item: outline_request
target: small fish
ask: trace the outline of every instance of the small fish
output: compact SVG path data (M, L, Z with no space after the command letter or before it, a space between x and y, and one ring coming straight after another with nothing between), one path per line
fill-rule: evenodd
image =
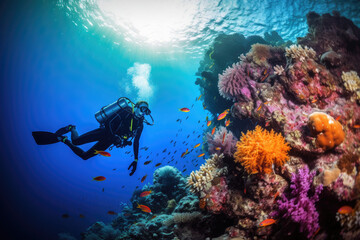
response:
M110 153L103 151L101 151L95 150L94 154L99 154L103 156L109 157L112 155Z
M277 191L274 196L274 202L276 199L279 195L279 191Z
M124 216L126 217L131 216L131 213L125 213Z
M263 227L271 225L277 222L275 221L277 220L271 219L267 219L263 221L258 225L261 227Z
M360 128L360 125L353 125L353 128L357 129Z
M151 213L151 210L148 206L144 205L137 204L138 206L136 207L140 209L144 212Z
M211 136L212 135L215 133L216 127L214 127L211 132Z
M125 185L123 185L122 188L125 188Z
M336 121L340 120L341 116L339 116L335 119Z
M225 123L225 127L228 127L230 124L230 119L228 119Z
M196 157L201 157L205 155L205 153L201 153L201 154Z
M145 191L140 194L140 197L144 197L149 195L149 193L150 195L152 191L150 189L149 191Z
M98 181L104 181L106 178L103 176L96 176L98 177L94 177L93 180Z
M181 157L184 157L187 153L188 155L188 149L186 149L186 151L182 153Z
M102 192L104 192L104 188L102 188Z
M179 110L183 112L189 112L191 110L187 108L180 108Z
M343 214L348 214L353 212L353 208L349 206L345 206L341 207L338 211L338 213Z
M200 209L204 209L206 205L206 198L201 198L199 202L199 205Z
M202 144L200 143L196 144L193 148L197 148L198 147Z
M85 217L83 214L79 214L80 219L81 218L85 218Z
M211 121L208 121L207 124L208 128L211 124Z
M215 150L219 151L220 149L221 151L221 147L216 147Z
M163 153L167 151L167 148L166 148L162 151Z
M149 219L152 220L158 216L156 215L154 215Z
M247 69L247 76L251 75L250 74L249 69Z
M202 96L202 94L196 99L199 100L200 100Z
M269 75L269 73L266 74L266 75L262 77L260 81L263 82Z
M268 101L264 102L264 104L266 105L270 102Z
M246 186L244 189L244 194L246 194Z
M225 118L228 113L229 113L230 109L226 109L225 111L220 114L217 118L217 120L221 120Z
M62 216L60 217L65 218L69 218L70 217L69 214L62 214Z
M154 166L157 167L161 165L161 163L159 163Z
M262 107L261 103L260 105L257 109L256 111L259 111Z
M226 133L225 131L222 138L222 144L223 144L225 139Z
M112 211L111 211L106 212L110 215L116 215L116 212Z
M181 172L184 172L188 169L185 169Z
M146 175L142 177L141 182L142 184L144 182L147 176L147 173Z
M312 236L311 240L314 239L314 238L318 233L320 230L320 226L314 233Z
M310 102L313 103L317 102L317 99L315 99Z
M266 75L268 70L269 69L265 69L263 72L263 75Z

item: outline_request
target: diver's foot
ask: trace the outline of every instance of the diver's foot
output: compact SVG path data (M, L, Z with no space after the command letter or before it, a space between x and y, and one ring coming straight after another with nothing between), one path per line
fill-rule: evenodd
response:
M61 128L55 132L55 134L60 136L65 134L71 131L71 129L75 128L75 125L68 125L68 126Z
M67 138L66 136L58 136L57 139L61 142L66 143L64 142L68 139Z

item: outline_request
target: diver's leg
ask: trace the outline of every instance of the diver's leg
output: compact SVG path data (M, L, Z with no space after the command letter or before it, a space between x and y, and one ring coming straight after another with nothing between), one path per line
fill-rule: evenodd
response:
M86 160L96 155L95 152L95 150L101 151L105 151L106 149L112 145L112 143L111 139L103 139L97 143L87 151L86 152L84 151L80 148L76 146L70 141L67 138L64 142L66 145L70 147L70 148L73 152L84 160Z
M71 140L74 145L81 145L87 143L98 141L104 137L106 133L104 128L99 128L86 133L79 136L77 131L75 127L71 129Z

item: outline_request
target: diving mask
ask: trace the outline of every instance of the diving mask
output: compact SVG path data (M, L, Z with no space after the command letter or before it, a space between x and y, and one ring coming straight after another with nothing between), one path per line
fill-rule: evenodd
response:
M140 109L140 111L146 115L149 115L151 112L148 107L144 106L141 106Z

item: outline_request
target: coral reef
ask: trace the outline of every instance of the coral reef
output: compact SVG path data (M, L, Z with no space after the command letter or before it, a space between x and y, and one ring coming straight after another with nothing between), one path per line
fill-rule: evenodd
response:
M309 239L319 228L318 219L318 213L316 209L315 204L319 199L319 195L323 188L322 184L317 186L314 191L313 196L309 197L309 192L311 188L315 172L310 173L307 166L302 169L299 169L298 173L292 175L291 184L290 186L291 190L290 199L287 198L285 194L283 194L281 199L277 201L278 205L278 211L274 216L281 216L282 218L289 219L295 223L299 223L300 227L300 232L305 232Z
M276 134L272 129L270 133L259 126L257 126L254 131L249 131L245 134L243 134L236 146L237 146L237 150L234 155L235 161L241 163L245 169L249 174L263 173L268 174L272 172L273 165L280 167L289 159L288 152L290 148L283 138L280 133Z
M220 127L212 136L209 132L206 136L208 147L208 151L211 155L216 153L220 155L222 153L226 155L231 156L235 153L236 147L237 138L234 136L232 132L227 130L225 127L221 126Z

